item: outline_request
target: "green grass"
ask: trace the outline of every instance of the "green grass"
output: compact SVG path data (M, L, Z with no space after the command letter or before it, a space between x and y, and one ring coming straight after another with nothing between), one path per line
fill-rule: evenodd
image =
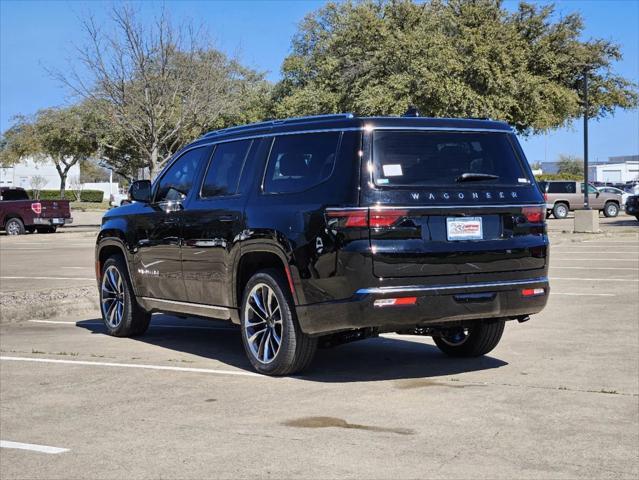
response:
M75 201L70 203L71 210L84 211L104 211L109 209L109 205L108 202L79 202Z

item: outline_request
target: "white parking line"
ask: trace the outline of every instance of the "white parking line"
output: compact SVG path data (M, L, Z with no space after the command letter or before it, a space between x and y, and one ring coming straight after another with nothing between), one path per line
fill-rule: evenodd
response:
M630 260L627 258L567 258L561 257L563 258L553 258L553 261L603 261L607 262L614 261L620 261L627 262Z
M561 269L573 269L596 270L613 270L615 271L622 270L639 271L639 268L625 267L592 267L590 266L586 267L576 266L557 266L551 265L550 268Z
M627 278L591 278L569 277L550 277L550 280L560 280L581 281L585 281L608 282L617 282L615 281L624 282L639 282L639 279Z
M182 372L207 373L211 374L258 377L269 378L252 372L209 369L199 368L179 367L160 365L138 364L117 363L105 362L94 362L75 360L66 360L43 358L0 356L1 361L31 362L38 363L44 363L61 364L85 366L117 367L124 368L134 368L152 370L177 371Z
M53 454L58 454L70 451L68 450L70 449L49 446L16 442L0 440L0 448L17 449L34 451L42 453Z
M616 294L604 293L578 293L558 292L552 291L550 295L551 297L556 295L573 296L594 296L609 297L613 297L617 296Z
M200 326L172 324L154 325L152 322L149 328L167 328L190 329L215 330L234 330L233 327ZM103 322L83 322L82 324L78 324L78 322L72 321L64 321L42 320L30 320L28 321L33 323L50 324L56 324L70 326L79 326L79 327L87 325L103 325Z
M94 282L95 278L93 277L52 277L30 276L1 276L0 279L3 280L16 280L20 279L33 280L93 280Z

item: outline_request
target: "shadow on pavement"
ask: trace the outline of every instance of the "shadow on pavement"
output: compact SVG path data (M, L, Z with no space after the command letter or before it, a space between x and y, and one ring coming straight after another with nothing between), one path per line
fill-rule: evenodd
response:
M297 378L307 381L334 383L361 382L439 377L474 371L500 368L508 363L489 356L471 359L458 359L445 356L434 345L404 337L380 337L355 342L328 349L319 349L311 367ZM138 341L175 351L215 360L251 372L252 368L246 357L242 345L239 328L228 323L211 320L183 319L165 315L154 315L150 328L144 335L133 338ZM77 326L88 330L95 334L105 334L105 328L100 318L77 322Z
M633 217L627 216L624 218L617 218L613 220L608 220L605 224L605 226L629 227L635 227L639 226L639 221Z

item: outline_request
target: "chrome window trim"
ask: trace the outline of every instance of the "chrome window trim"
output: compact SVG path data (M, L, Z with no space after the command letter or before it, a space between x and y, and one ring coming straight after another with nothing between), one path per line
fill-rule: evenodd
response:
M503 281L463 284L442 285L428 286L408 286L386 287L376 287L359 289L355 293L359 295L394 294L421 292L443 291L461 289L474 289L510 286L517 286L541 283L548 283L548 277L543 276L529 279L519 280Z
M330 207L325 210L329 211L354 210L364 210L369 208L373 210L396 210L394 209L409 210L436 209L462 209L493 208L512 208L535 207L546 207L546 203L530 203L526 204L498 204L450 205L425 204L417 206L413 205L409 206L398 205L388 206L378 206L372 205L368 207Z

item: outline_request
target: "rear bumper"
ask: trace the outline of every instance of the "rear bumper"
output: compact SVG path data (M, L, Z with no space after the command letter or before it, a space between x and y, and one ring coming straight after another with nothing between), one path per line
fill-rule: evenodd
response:
M321 303L296 307L299 323L305 334L318 335L359 328L376 327L385 332L419 326L434 325L454 321L491 318L515 318L540 312L546 305L550 291L547 277L537 277L532 279L461 284L423 286L415 285L359 289L351 298L341 301ZM389 306L381 307L374 305L375 300L401 297L417 297L416 305ZM527 297L522 296L522 289L545 288L545 295Z
M65 225L73 223L73 218L47 218L37 217L33 219L33 224L36 225L59 226Z

